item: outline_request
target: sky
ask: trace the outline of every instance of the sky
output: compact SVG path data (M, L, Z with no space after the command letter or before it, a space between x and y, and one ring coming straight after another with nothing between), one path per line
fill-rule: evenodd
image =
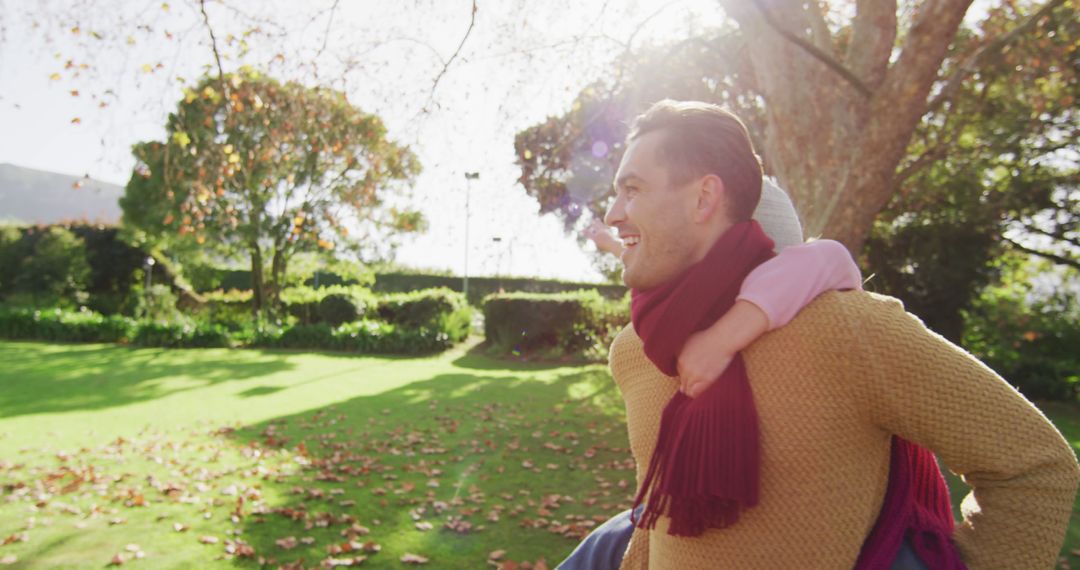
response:
M385 119L391 137L414 148L424 168L410 198L430 221L427 233L404 239L395 260L404 265L464 272L466 260L466 197L469 193L468 269L469 275L519 275L590 281L602 280L575 237L567 235L558 218L538 215L538 206L515 181L520 173L514 165L513 138L516 132L566 110L582 87L611 71L614 59L626 50L652 43L673 41L722 22L724 17L714 0L555 1L546 3L478 0L475 23L456 58L439 74L465 36L471 17L471 0L344 1L331 11L332 2L270 1L208 2L207 12L225 55L235 55L240 44L227 41L257 23L264 32L249 37L249 52L242 58L230 57L222 63L227 72L241 63L261 63L284 57L267 70L281 78L323 83L345 91L352 103ZM197 1L118 0L108 12L88 0L50 0L32 4L0 0L0 162L93 178L124 185L134 164L129 147L138 141L164 138L164 120L181 96L183 85L209 69L213 56ZM479 179L466 182L465 172L479 172Z

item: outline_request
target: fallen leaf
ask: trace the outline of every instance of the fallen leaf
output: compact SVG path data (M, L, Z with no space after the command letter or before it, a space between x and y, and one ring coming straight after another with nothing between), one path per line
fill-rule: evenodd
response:
M499 560L505 556L506 552L505 550L496 550L489 553L488 560L495 560L495 561Z
M293 536L289 536L289 537L281 539L275 541L275 544L281 548L286 550L290 550L296 547L299 541Z
M203 544L217 544L219 541L219 537L205 535L198 538L199 542Z
M412 554L407 552L401 555L401 561L407 564L428 564L428 559L423 557L418 554Z
M27 532L21 532L20 533L16 533L9 536L3 540L2 545L8 545L17 542L27 542L29 537Z
M0 560L0 565L10 565L15 564L18 560L17 556L13 555L4 555Z
M113 556L108 564L108 565L113 566L117 566L122 565L127 561L122 555L118 553Z

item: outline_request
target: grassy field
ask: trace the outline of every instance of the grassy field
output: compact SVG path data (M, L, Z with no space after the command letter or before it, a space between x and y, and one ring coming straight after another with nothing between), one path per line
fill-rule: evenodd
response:
M61 345L1 342L0 351L0 561L12 568L96 568L114 563L150 568L190 568L298 564L308 567L362 562L366 568L401 568L409 559L437 568L483 568L493 559L553 568L597 522L629 506L634 481L617 392L603 366L554 366L501 362L472 354L464 347L432 358L406 359L266 351L133 349L109 345ZM1049 404L1044 409L1077 447L1080 443L1080 408ZM1080 546L1080 521L1074 516L1067 545Z

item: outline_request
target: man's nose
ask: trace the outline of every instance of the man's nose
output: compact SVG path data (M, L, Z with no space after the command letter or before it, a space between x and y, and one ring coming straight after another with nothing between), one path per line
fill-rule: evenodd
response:
M625 220L625 206L623 198L621 194L617 194L615 199L606 211L604 218L604 223L610 227L614 227Z

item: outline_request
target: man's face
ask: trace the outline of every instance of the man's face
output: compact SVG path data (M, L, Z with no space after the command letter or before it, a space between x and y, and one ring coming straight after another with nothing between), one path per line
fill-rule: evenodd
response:
M616 229L626 249L621 258L624 264L623 280L627 286L636 289L648 289L662 284L676 277L695 262L693 253L695 249L693 218L696 195L692 183L673 188L668 168L661 161L659 146L666 134L661 131L654 131L631 141L622 159L615 180L616 198L605 215L605 223Z

